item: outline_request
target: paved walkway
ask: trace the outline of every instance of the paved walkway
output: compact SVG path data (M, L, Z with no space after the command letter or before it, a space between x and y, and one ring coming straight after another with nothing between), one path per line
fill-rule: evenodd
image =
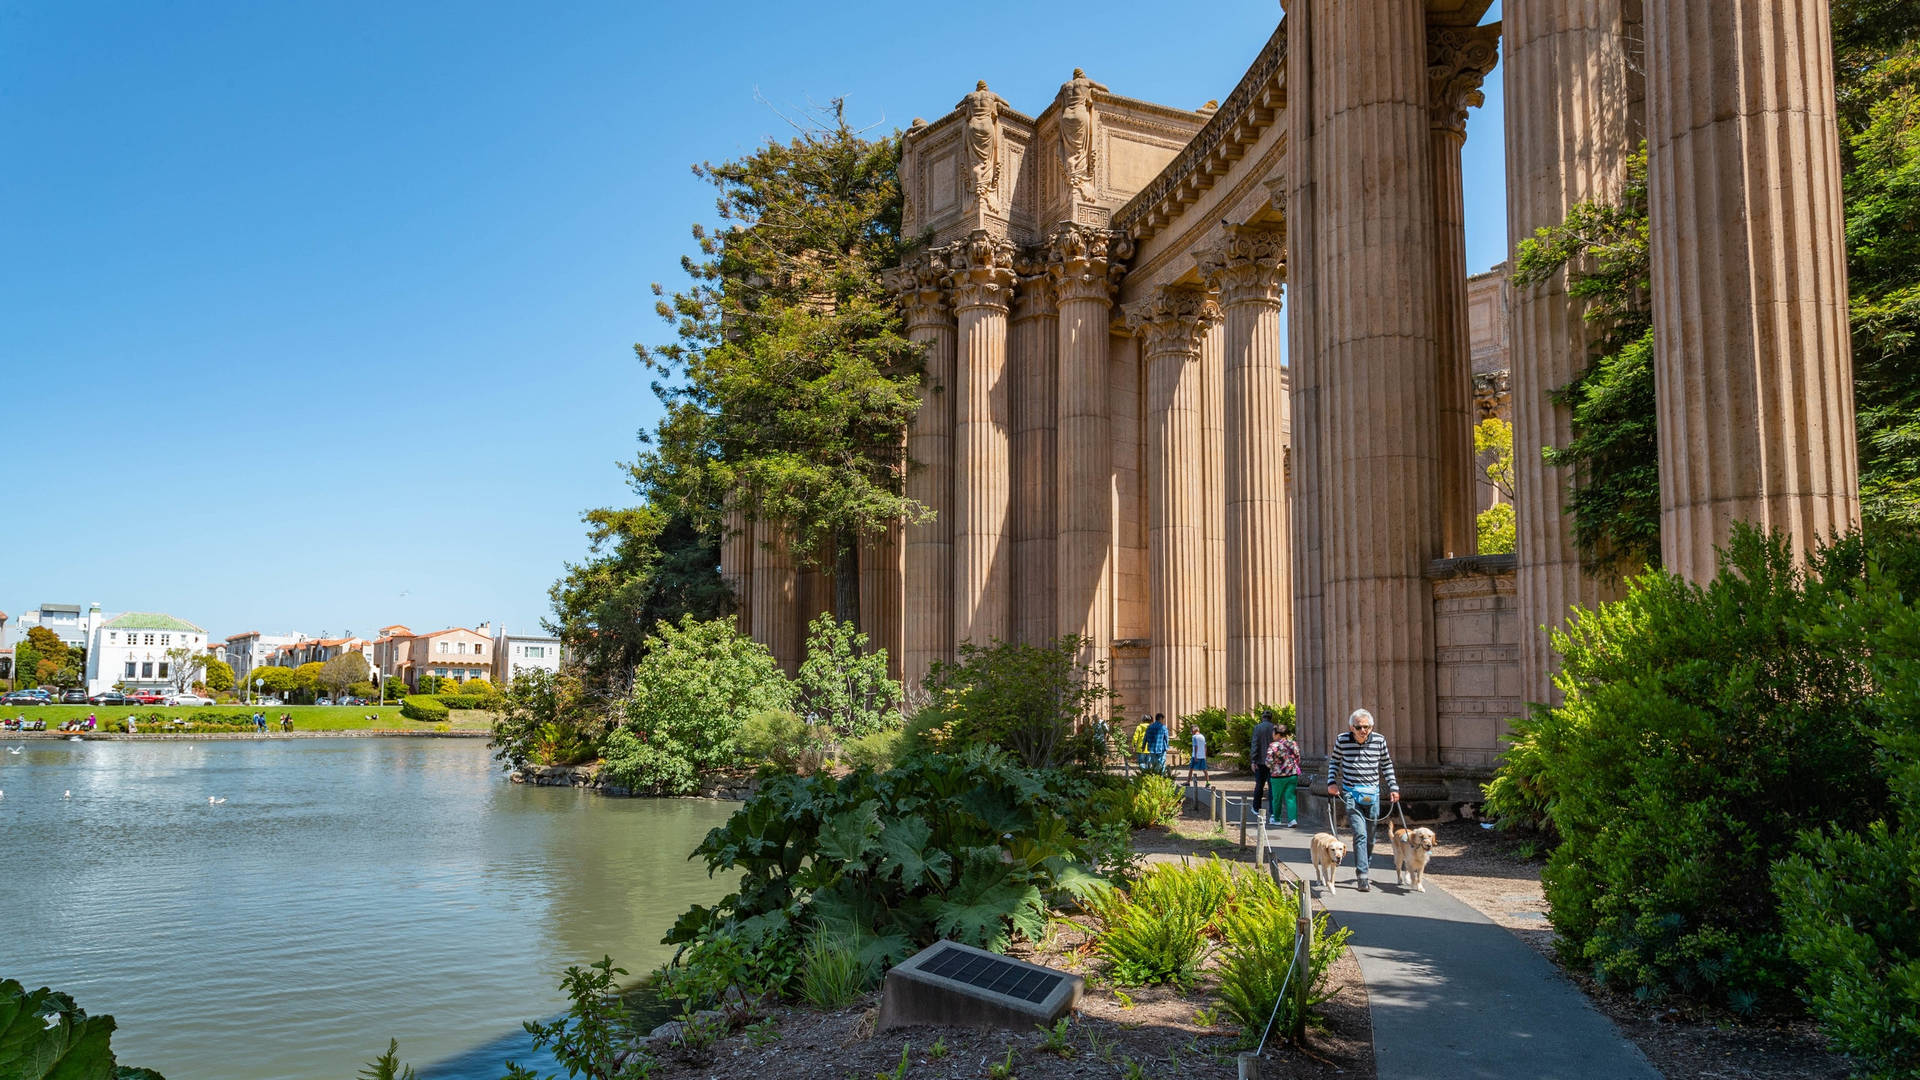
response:
M1377 1071L1384 1080L1660 1080L1660 1074L1551 962L1470 906L1430 882L1424 894L1396 884L1389 845L1381 841L1373 861L1371 893L1356 892L1353 856L1350 852L1331 891L1312 884L1313 894L1352 934L1350 943L1368 985ZM1270 830L1270 848L1301 880L1314 881L1308 846L1314 831L1306 815L1324 813L1323 800L1303 799L1301 828Z

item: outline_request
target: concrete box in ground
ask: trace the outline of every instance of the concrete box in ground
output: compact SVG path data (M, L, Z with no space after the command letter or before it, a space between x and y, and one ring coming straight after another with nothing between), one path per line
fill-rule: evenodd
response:
M944 940L932 944L887 973L879 1025L880 1030L909 1026L954 1026L1030 1030L1035 1024L1049 1024L1073 1008L1084 992L1084 980L1072 974L1016 960L970 946Z

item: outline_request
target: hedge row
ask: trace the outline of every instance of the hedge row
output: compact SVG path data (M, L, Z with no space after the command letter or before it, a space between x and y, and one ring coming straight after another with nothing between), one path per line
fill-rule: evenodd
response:
M421 694L411 694L401 704L402 715L415 721L436 722L449 720L450 705L437 696Z

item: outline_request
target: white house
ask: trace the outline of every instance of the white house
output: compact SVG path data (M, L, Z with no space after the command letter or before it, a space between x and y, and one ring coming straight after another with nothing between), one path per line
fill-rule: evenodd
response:
M174 685L179 654L199 660L206 656L207 634L201 627L166 614L131 612L104 621L95 630L88 656L87 689L92 694L122 686L135 689L167 689ZM169 657L169 651L188 650Z
M529 670L538 669L558 673L561 663L561 642L555 637L509 635L503 625L496 633L491 681L498 687L504 688L514 675Z
M85 608L76 603L43 603L39 607L23 612L19 618L14 634L24 641L27 629L38 626L51 631L71 648L90 648L94 633L108 619L97 602Z

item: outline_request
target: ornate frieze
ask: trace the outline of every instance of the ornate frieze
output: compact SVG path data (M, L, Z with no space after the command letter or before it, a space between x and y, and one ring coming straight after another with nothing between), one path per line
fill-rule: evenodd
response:
M1268 302L1278 306L1286 273L1286 233L1284 225L1226 225L1224 239L1214 246L1200 251L1195 255L1198 272L1220 293L1220 304L1225 307L1250 302Z
M1017 320L1056 313L1055 289L1045 251L1041 249L1022 249L1015 258L1014 271L1017 280L1013 316Z
M1485 99L1480 87L1497 62L1500 31L1500 23L1470 28L1431 28L1428 33L1428 71L1432 125L1464 136L1468 108L1481 106Z
M1132 256L1132 242L1124 234L1105 229L1075 224L1064 224L1048 236L1045 244L1049 269L1060 303L1081 299L1110 300L1126 270L1125 261Z
M958 310L978 306L1009 308L1016 279L1015 267L1018 251L1012 242L982 229L973 231L966 240L939 249L951 273L953 306Z
M1127 325L1141 336L1148 354L1185 353L1198 360L1202 342L1211 326L1220 319L1220 309L1209 292L1193 286L1169 285L1157 289L1150 297L1124 306Z

